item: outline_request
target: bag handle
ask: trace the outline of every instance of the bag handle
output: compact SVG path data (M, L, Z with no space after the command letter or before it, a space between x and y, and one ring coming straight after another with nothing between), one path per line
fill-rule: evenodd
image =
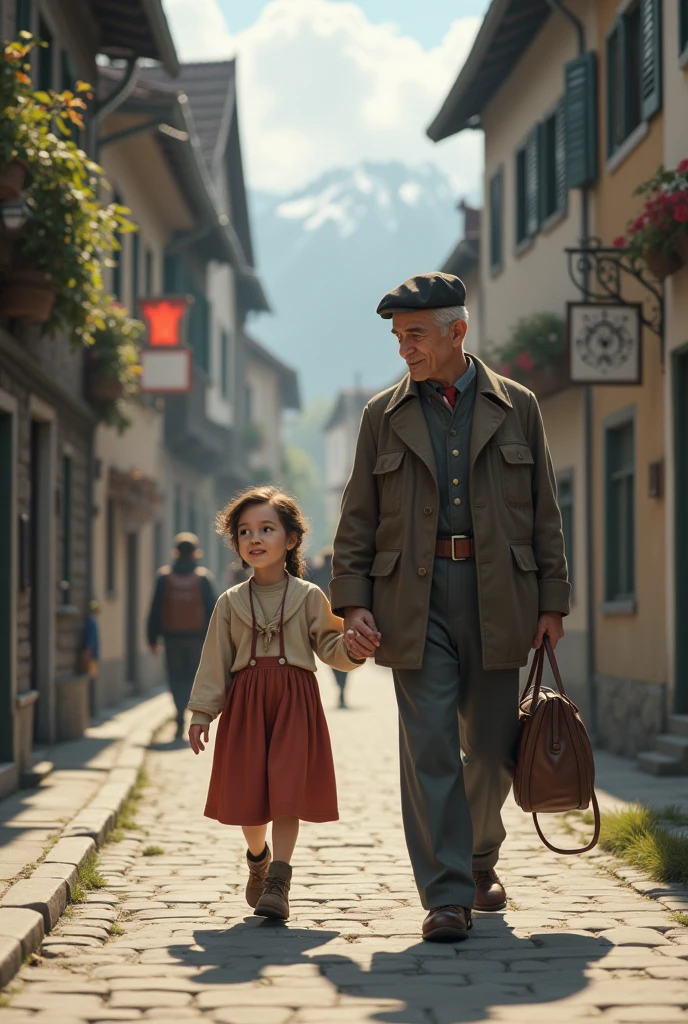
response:
M533 658L527 683L520 700L521 705L523 703L532 687L533 689L531 703L531 709L535 708L538 698L541 686L544 667L544 653L542 647L537 649Z
M537 814L534 811L532 815L537 833L540 839L549 850L558 854L574 855L588 852L596 846L599 839L601 825L599 807L595 792L593 787L591 799L594 817L594 833L590 842L585 847L574 849L564 849L558 848L553 845L547 840L542 831L538 822Z

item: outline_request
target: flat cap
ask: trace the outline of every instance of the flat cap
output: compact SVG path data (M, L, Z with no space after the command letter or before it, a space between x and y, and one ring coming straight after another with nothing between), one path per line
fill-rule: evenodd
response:
M378 304L377 312L382 318L390 319L395 312L410 312L418 310L460 306L465 305L466 291L464 283L459 277L441 272L432 272L413 276L386 294Z

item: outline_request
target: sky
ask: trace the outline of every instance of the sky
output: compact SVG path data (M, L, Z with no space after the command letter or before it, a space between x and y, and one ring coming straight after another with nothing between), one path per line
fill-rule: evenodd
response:
M487 4L486 0L342 0L162 0L179 54L183 61L237 57L240 119L243 156L249 188L284 194L304 186L323 172L368 161L400 160L410 164L434 163L447 174L457 195L477 197L482 163L482 137L470 131L435 145L424 134L468 54Z

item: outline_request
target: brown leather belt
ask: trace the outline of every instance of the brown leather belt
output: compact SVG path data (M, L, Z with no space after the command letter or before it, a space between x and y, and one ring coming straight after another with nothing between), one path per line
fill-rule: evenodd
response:
M450 538L443 539L439 537L436 542L435 553L435 557L450 558L456 561L469 559L474 557L474 540L464 535L455 535Z

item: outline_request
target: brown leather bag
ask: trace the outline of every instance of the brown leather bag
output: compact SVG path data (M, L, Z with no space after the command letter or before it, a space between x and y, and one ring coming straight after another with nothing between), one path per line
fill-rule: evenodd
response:
M597 844L600 830L600 815L594 787L595 768L591 744L577 707L567 695L549 638L546 634L543 644L535 653L528 681L520 701L520 732L514 781L514 795L517 803L524 811L532 812L536 830L543 843L554 852L564 854L586 853ZM581 849L558 849L547 840L540 829L537 814L587 809L592 803L594 817L594 835L589 844ZM542 686L545 652L548 656L558 691Z
M205 633L207 626L207 616L201 589L201 577L195 571L187 573L170 572L166 577L161 612L161 626L163 634L182 634Z

